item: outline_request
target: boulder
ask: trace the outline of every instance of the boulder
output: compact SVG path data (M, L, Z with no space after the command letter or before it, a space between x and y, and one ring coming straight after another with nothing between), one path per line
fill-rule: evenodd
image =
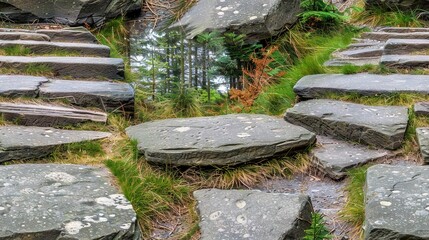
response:
M429 173L429 167L423 166L392 166L383 164L370 167L367 172L365 192L365 240L372 240L404 239L422 240L429 239L429 209L428 205L429 199L428 185Z
M417 116L429 116L429 102L418 102L414 104L414 111Z
M221 32L233 32L239 34L247 34L246 40L251 41L255 41L272 37L278 34L294 24L298 18L297 16L300 12L300 1L294 0L268 0L264 1L256 0L236 0L226 1L200 0L177 22L170 27L184 29L188 38L193 38L199 34L212 31Z
M429 55L383 55L380 60L380 64L393 68L428 68L429 66Z
M136 219L136 215L129 201L112 184L112 176L103 168L79 165L53 164L18 164L20 165L0 166L0 239L16 240L21 239L43 240L64 239L98 239L111 240L116 239L127 240L140 239L140 232Z
M98 24L106 19L113 18L125 13L132 11L140 11L142 0L77 0L73 1L65 0L35 0L30 2L25 0L0 0L0 11L2 14L2 19L19 23L41 21L54 22L67 25L78 25L86 23L91 25L94 24Z
M295 149L309 147L315 140L315 135L301 127L290 124L279 118L263 115L239 114L181 119L171 119L149 122L127 128L126 132L129 137L137 140L139 152L144 154L147 161L164 164L169 164L191 166L235 165L268 158L287 153Z
M423 160L425 164L429 164L429 128L425 127L427 128L417 128L416 131L417 137L421 155Z
M309 197L305 195L278 193L269 193L253 190L230 190L204 189L193 192L198 203L197 207L200 217L201 240L218 240L227 239L231 240L246 239L268 239L272 240L297 239L302 239L304 235L304 230L310 226L311 221L312 205Z

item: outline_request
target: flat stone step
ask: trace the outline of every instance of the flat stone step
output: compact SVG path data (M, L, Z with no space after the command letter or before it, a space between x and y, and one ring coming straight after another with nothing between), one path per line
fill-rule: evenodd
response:
M47 78L43 77L28 76L20 75L0 75L0 96L5 97L14 98L23 97L36 98L38 95L38 90L41 85L49 81Z
M380 62L380 57L363 57L359 58L348 58L342 59L340 58L329 60L323 64L325 65L323 66L332 67L338 67L346 65L362 66L367 65L378 65Z
M221 116L180 119L171 119L149 122L127 128L126 132L129 137L137 140L139 152L145 155L147 161L155 163L194 166L235 165L268 158L278 155L283 155L296 149L308 147L315 141L315 135L301 127L290 124L279 118L256 114L233 114Z
M429 54L429 40L423 39L389 39L386 43L385 45L383 54L388 55L402 55L400 54L409 55L418 54L425 55Z
M336 52L333 53L333 57L336 58L347 58L345 59L352 58L369 58L380 57L383 53L383 46L373 46L369 47L351 47L348 49Z
M312 157L312 160L317 168L334 180L340 180L347 176L347 171L353 168L393 155L393 154L385 150L375 150L367 147L338 140L323 136L317 136L318 147L312 149L311 153Z
M401 68L428 68L429 66L429 55L383 55L379 63L388 67Z
M124 63L122 59L116 58L105 58L83 57L36 57L14 56L0 56L0 66L17 69L24 69L31 65L44 65L50 68L56 76L69 76L77 78L97 78L102 77L110 79L123 79L124 75Z
M422 32L429 32L429 28L420 28L402 27L385 27L378 30L380 32L388 32L405 33Z
M429 39L429 32L412 32L406 33L386 32L364 32L366 33L362 33L361 37L373 40L383 41L387 41L389 39Z
M410 75L402 74L380 75L374 74L360 73L347 75L341 74L327 74L309 75L300 79L294 87L294 90L297 95L305 99L322 98L326 97L329 93L346 94L356 93L360 95L371 96L383 94L410 93L425 94L429 94L429 79L427 75Z
M70 27L72 28L56 29L42 29L36 30L20 29L4 28L0 28L0 32L4 33L11 32L17 32L41 34L49 37L49 41L60 42L64 42L87 43L98 43L96 38L91 32L86 29L82 27Z
M294 107L287 110L285 117L286 120L294 124L302 126L313 132L323 135L332 136L340 139L352 141L388 149L396 149L401 147L408 122L408 110L406 107L388 106L370 106L339 101L321 99L298 102Z
M60 99L67 99L73 104L84 107L96 107L108 111L116 111L131 114L134 112L134 89L129 83L123 83L104 81L88 81L66 80L51 80L39 87L39 97L45 99L57 100Z
M0 143L1 147L0 154L0 163L12 160L25 160L42 158L50 154L54 151L56 146L78 142L96 140L106 138L112 134L104 132L86 131L63 130L45 127L15 126L0 126Z
M312 206L310 198L306 195L302 195L281 193L268 193L252 190L232 190L204 189L193 192L198 203L197 207L200 218L201 240L226 239L302 239L305 235L304 230L310 227L311 220Z
M136 214L128 200L112 185L112 175L104 168L77 165L55 164L19 164L19 165L0 166L0 223L0 239L116 239L140 239L140 234L136 218Z
M24 40L43 41L49 41L51 40L49 36L45 34L38 33L24 32L1 32L0 35L0 40Z
M91 111L55 105L47 104L42 105L38 104L10 103L6 102L0 102L0 112L4 120L11 121L17 124L22 125L30 126L53 127L72 125L89 121L105 123L107 120L107 114L103 112Z
M429 164L429 128L427 127L425 128L417 128L416 131L418 141L422 158L425 164Z
M0 49L10 47L17 47L21 46L27 49L31 50L31 53L38 54L49 54L55 51L60 51L65 53L70 52L73 54L77 53L82 55L104 57L110 57L110 48L106 46L98 44L78 43L70 43L54 42L32 41L24 41L20 40L12 41L4 41L0 40Z
M414 104L414 113L418 116L429 116L429 102L418 102Z
M428 203L429 196L427 187L429 176L429 167L423 166L394 166L381 164L371 167L367 171L365 195L365 239L369 240L388 239L428 239L429 225L428 216L429 212Z

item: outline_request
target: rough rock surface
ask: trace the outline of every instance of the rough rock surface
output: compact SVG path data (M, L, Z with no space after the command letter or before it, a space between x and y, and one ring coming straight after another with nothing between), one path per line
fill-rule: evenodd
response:
M429 209L428 205L429 201L428 183L429 175L429 167L415 166L402 166L376 165L368 169L367 173L365 195L365 201L366 205L365 212L365 239L369 240L392 239L414 239L418 240L429 239Z
M404 33L421 32L429 32L429 28L421 28L403 27L385 27L380 29L377 31L384 32L391 32Z
M98 41L94 35L84 27L68 27L61 29L40 29L36 30L22 29L4 28L0 28L0 32L5 33L35 33L43 36L42 41L63 42L86 43L98 43ZM20 39L23 40L34 40L32 39ZM12 38L7 40L13 40Z
M125 83L102 81L87 81L65 80L50 80L49 82L42 85L39 89L40 90L39 94L40 98L49 99L67 99L72 103L79 106L88 107L96 107L108 111L114 111L116 110L121 112L130 113L134 112L134 90L130 84Z
M122 59L118 58L106 58L84 57L43 57L45 56L38 57L16 56L0 56L0 67L19 69L24 69L31 65L43 65L48 67L57 76L71 76L77 78L97 78L102 77L110 79L123 79L124 75L124 63Z
M0 153L0 162L3 162L13 160L23 160L40 158L50 154L54 150L56 146L77 142L96 140L108 137L112 134L104 132L86 131L63 130L51 128L41 127L6 126L0 126L0 144L1 148Z
M418 141L420 149L421 154L424 162L427 164L429 163L429 128L417 128L416 131Z
M413 32L407 33L387 32L364 32L366 33L362 33L361 37L364 38L374 40L382 41L386 41L389 39L429 39L429 32Z
M297 20L297 15L300 11L300 2L295 0L268 0L264 1L256 0L236 0L226 1L200 0L185 14L183 18L173 25L172 28L184 28L189 38L193 38L197 35L203 32L209 32L214 31L221 32L230 31L241 34L247 34L246 40L253 41L269 38L278 34L282 31L294 24Z
M170 119L145 123L127 128L126 132L129 137L137 140L139 151L145 154L146 161L179 165L197 165L201 166L224 165L234 165L271 157L280 154L284 154L293 149L304 148L312 144L316 136L303 128L290 124L279 118L263 115L239 114L221 116L180 119Z
M383 54L383 50L384 44L380 44L375 46L361 47L354 47L352 46L347 49L339 51L334 52L333 55L334 58L370 58L379 57Z
M403 68L428 68L429 66L429 55L383 55L379 63L388 67Z
M0 75L0 96L13 98L20 97L31 97L33 98L38 96L38 90L39 86L43 83L48 82L48 79L43 77L26 76L20 75Z
M50 37L44 34L39 33L23 32L2 32L0 35L0 40L23 40L42 41L50 41Z
M77 165L31 164L0 166L0 239L32 239L37 240L68 239L103 239L108 240L119 239L128 240L137 239L140 235L136 221L136 215L132 207L123 194L120 194L116 188L112 186L110 175L106 169Z
M429 102L419 102L414 105L414 111L416 115L421 116L429 116Z
M339 180L345 177L348 170L352 168L360 166L369 162L374 161L389 156L389 151L383 150L374 150L367 147L338 140L332 139L328 137L317 136L318 147L313 149L311 153L314 161L318 169L327 174L331 178L335 180Z
M387 10L394 10L398 9L402 10L419 9L429 9L429 2L426 0L367 0L366 3L367 5L372 6L378 8L384 8Z
M344 94L356 93L363 95L371 96L381 94L410 93L429 94L429 78L425 75L414 75L398 74L382 75L362 73L360 74L352 74L348 75L340 74L329 74L309 75L300 79L294 87L294 90L296 94L303 98L309 99L314 98L322 98L331 93Z
M400 147L403 141L408 122L408 110L406 107L386 106L369 106L339 101L320 99L301 102L297 104L292 108L288 109L285 116L286 120L294 124L302 126L312 131L322 135L326 135L384 148L389 149L396 149Z
M295 239L301 239L304 235L304 230L310 226L312 207L309 196L301 195L281 193L268 193L251 190L229 190L205 189L193 192L198 202L197 208L200 216L201 240L218 240L227 239L231 240L246 239L268 239L272 240Z
M345 59L340 58L336 58L325 62L324 65L330 67L335 67L347 65L361 66L368 65L378 65L380 62L380 57L361 57L359 58L343 58Z
M29 2L25 0L0 0L0 11L3 19L18 23L29 22L34 22L39 20L43 21L54 22L69 25L83 24L84 23L91 24L98 23L105 20L107 18L112 18L131 10L134 11L141 9L141 0L78 0L74 1L64 0L58 0L54 1L50 0L38 0Z
M412 55L413 54L420 55L429 54L429 40L423 39L389 39L386 43L384 47L384 50L383 54L388 55L399 55L403 54L407 55L408 54Z
M103 112L92 111L48 104L43 105L39 104L12 103L4 102L0 102L0 112L4 120L10 121L20 125L48 127L54 127L63 126L92 121L106 123L107 119L107 114Z

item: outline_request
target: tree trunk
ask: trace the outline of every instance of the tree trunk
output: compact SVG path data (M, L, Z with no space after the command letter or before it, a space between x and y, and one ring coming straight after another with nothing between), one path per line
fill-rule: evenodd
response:
M187 77L189 77L188 82L188 88L191 88L193 83L192 74L192 41L190 40L188 40L188 70L189 68L188 72L189 76Z
M184 43L184 37L183 33L181 33L180 38L180 79L180 91L183 93L184 88L185 84L185 60Z
M199 46L195 45L194 50L194 79L195 83L194 84L195 89L199 88L198 87L198 66L197 62L198 56L198 47Z
M155 100L155 94L156 84L155 67L154 56L154 52L155 50L153 45L152 47L152 51L151 55L152 59L152 100Z
M205 43L203 44L202 61L202 88L204 89L206 88L207 78L207 65L206 61L207 57L207 47Z
M170 38L168 33L166 34L167 40L166 58L166 64L167 62L166 69L166 77L165 88L165 92L167 93L171 90L169 88L170 82L170 67L171 65L170 60Z

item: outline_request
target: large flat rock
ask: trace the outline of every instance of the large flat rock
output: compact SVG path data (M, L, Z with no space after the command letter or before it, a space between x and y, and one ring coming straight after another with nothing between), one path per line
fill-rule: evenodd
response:
M105 58L83 57L37 57L15 56L0 56L0 67L4 67L18 69L25 69L30 66L44 65L51 69L56 76L69 76L77 78L97 78L102 77L109 79L123 79L124 75L124 63L122 59L116 58Z
M98 42L95 36L89 31L83 27L69 27L61 29L42 29L34 30L24 29L4 28L0 28L0 32L4 33L5 32L14 32L35 33L44 35L48 36L48 40L55 42L63 42L86 43L96 43Z
M4 41L0 40L0 49L4 48L15 47L23 47L26 49L30 50L31 53L38 54L49 54L57 52L65 53L78 54L87 56L106 57L110 57L110 48L106 46L98 44L78 43L49 42L35 41L23 41L19 40L13 41Z
M347 49L340 51L334 52L333 55L334 58L346 59L353 58L371 58L380 57L383 53L383 49L384 45L380 44L376 46L360 47L351 46Z
M380 62L380 57L360 57L358 58L336 58L329 60L324 63L324 66L331 67L336 67L348 65L360 66L369 65L378 65Z
M200 217L201 240L213 240L266 239L275 240L292 239L302 239L304 235L304 230L310 226L312 209L310 198L305 195L300 195L281 193L268 193L252 190L227 190L205 189L196 191L195 190L194 195L198 202L197 207Z
M414 104L414 111L417 116L429 116L429 102L418 102Z
M354 144L322 136L317 136L318 147L311 150L311 152L313 161L318 169L329 176L331 178L335 180L339 180L346 177L348 170L365 164L374 161L387 157L392 154L388 151L384 150L374 150L362 145Z
M2 32L0 35L0 40L23 40L42 41L50 41L50 39L47 35L39 33L23 32Z
M38 94L38 90L39 86L43 83L48 82L48 79L43 77L26 76L20 75L0 75L0 96L5 97L15 98L20 97L26 97L35 98Z
M127 128L126 132L129 137L137 140L140 153L144 153L147 161L158 163L190 166L195 165L203 166L222 165L234 165L272 157L280 154L284 154L298 148L304 148L312 144L315 139L315 135L301 127L290 124L279 118L263 115L240 114L182 119L170 119L145 123Z
M429 55L383 55L379 63L388 67L403 68L419 68L417 67L425 68L429 67Z
M424 28L406 27L384 27L380 29L377 31L382 32L389 32L404 33L421 32L429 32L429 28Z
M369 240L392 239L414 239L418 240L429 239L429 209L428 205L429 199L428 185L429 173L429 167L415 166L402 166L376 165L368 169L366 181L365 198L365 239Z
M427 75L412 75L400 74L382 75L362 73L349 75L339 74L329 74L309 75L304 77L298 81L294 88L295 93L301 97L306 99L317 98L322 98L331 93L344 94L356 93L362 95L370 96L384 94L410 93L429 94L429 79Z
M400 147L403 141L408 122L408 110L406 107L388 106L370 106L339 101L320 99L298 102L294 107L287 110L285 117L286 120L294 124L302 126L312 131L322 135L326 135L341 139L354 141L360 143L371 145L388 149L396 149Z
M48 83L44 83L39 89L39 97L46 99L67 99L72 103L79 106L88 107L96 107L108 111L116 111L128 113L132 113L134 110L134 90L130 84L106 81L87 81L65 80L50 80Z
M106 123L107 119L107 114L103 112L85 110L49 104L33 104L0 102L0 112L4 120L11 121L17 124L22 125L30 126L53 127L64 126L87 122L95 122Z
M25 239L39 240L66 239L104 239L108 240L119 239L127 240L138 239L140 235L136 221L136 215L131 205L123 194L119 193L110 181L112 177L106 169L79 165L31 164L0 166L0 239L10 240Z
M13 160L22 160L42 158L48 155L58 146L71 143L101 139L109 137L111 134L106 132L84 131L65 130L43 127L6 126L0 126L0 163L3 162Z
M370 40L386 41L389 39L429 39L429 32L410 32L406 33L388 32L364 32L366 33L362 33L361 38L372 39Z
M404 55L413 54L421 54L419 55L429 54L429 40L423 39L389 39L386 43L384 47L384 53L382 54L389 55L397 55L406 54Z
M428 164L429 162L429 128L425 127L427 128L417 128L416 131L418 141L421 155L425 164Z
M176 23L171 26L174 28L184 29L190 39L201 33L214 31L219 32L231 31L238 34L246 34L246 40L259 40L269 38L275 36L285 29L293 25L297 20L297 15L300 11L300 2L295 0L267 0L262 2L258 0L238 0L224 1L200 0Z

